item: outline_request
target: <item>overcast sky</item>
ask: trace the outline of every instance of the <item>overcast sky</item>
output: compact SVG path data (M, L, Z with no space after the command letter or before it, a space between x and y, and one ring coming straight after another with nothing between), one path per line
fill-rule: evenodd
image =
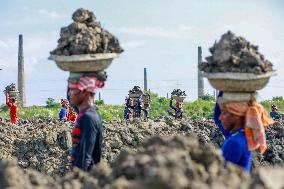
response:
M18 35L23 33L24 39L25 69L27 105L44 105L47 98L51 97L56 99L65 98L68 73L60 70L56 66L54 62L47 60L50 51L56 47L60 28L68 25L72 22L71 15L78 8L85 8L93 11L103 27L119 38L121 45L125 50L113 63L107 71L109 76L106 87L100 91L103 99L109 104L122 104L129 90L135 85L143 86L143 68L148 67L149 85L151 91L156 92L161 96L165 96L174 88L180 88L187 91L190 101L197 99L197 47L202 46L203 58L209 55L208 48L212 46L215 40L219 40L221 35L229 30L240 36L244 37L253 44L258 45L261 53L274 64L274 69L278 70L278 76L272 78L267 87L260 92L260 100L268 99L274 96L283 96L284 92L284 21L284 1L279 0L199 0L58 0L0 0L0 69L0 90L4 90L5 86L13 82L17 84L17 55ZM213 90L206 81L205 88L207 93L213 94ZM4 102L4 95L0 95L0 104Z

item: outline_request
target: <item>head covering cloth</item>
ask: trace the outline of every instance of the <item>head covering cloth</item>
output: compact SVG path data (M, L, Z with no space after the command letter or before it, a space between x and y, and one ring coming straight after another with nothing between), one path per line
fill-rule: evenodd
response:
M258 149L262 155L265 151L267 147L266 142L265 131L264 127L274 123L274 122L271 118L266 111L263 106L255 101L246 101L244 102L230 102L222 104L221 105L221 110L228 111L228 112L238 116L244 116L245 118L245 133L248 145L248 149L251 151Z
M78 90L83 91L85 90L91 93L96 93L96 90L99 88L103 88L105 84L104 83L103 81L100 81L96 78L98 77L90 76L82 76L84 77L80 77L75 83L68 81L68 88L71 89L80 89Z

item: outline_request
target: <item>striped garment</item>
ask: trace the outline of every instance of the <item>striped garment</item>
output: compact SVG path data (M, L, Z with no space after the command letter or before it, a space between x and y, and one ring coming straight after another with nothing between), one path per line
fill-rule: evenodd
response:
M75 161L76 158L79 152L80 143L82 131L80 126L79 124L80 120L84 114L86 112L79 112L79 113L76 119L74 127L72 131L72 140L73 144L72 148L70 152L70 160L71 162ZM89 110L90 109L86 110L89 111Z
M71 89L79 89L81 91L85 90L92 93L96 93L96 89L99 88L103 88L104 86L104 82L102 81L100 81L95 77L82 76L84 77L80 77L80 78L76 83L68 82L68 88Z

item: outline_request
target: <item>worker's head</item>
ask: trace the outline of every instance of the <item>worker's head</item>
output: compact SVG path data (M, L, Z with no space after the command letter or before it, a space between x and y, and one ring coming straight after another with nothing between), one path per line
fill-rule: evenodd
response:
M145 109L149 108L150 107L150 103L148 102L144 102L143 104Z
M225 130L231 133L233 133L242 128L244 128L245 121L245 117L243 116L236 115L230 112L225 109L222 109L219 119L220 119Z
M94 100L94 96L97 88L101 88L104 86L104 82L100 81L95 77L91 77L85 76L83 77L81 77L76 83L68 82L69 93L70 99L70 104L73 106L79 106L83 103L88 101L93 102Z
M128 105L130 106L134 106L134 100L131 98L129 98L128 101Z
M176 107L180 109L184 108L183 107L183 102L179 101L176 102Z
M61 106L64 108L68 109L69 103L70 102L66 99L61 99Z
M69 90L70 100L70 104L73 106L77 106L81 105L84 102L89 100L94 99L94 95L95 95L94 93L90 93L90 92L86 90L82 90L82 91L78 89L71 89Z
M273 112L277 112L278 110L277 106L276 105L272 105L271 108L272 113Z
M139 101L139 98L133 98L133 106L134 106L138 105Z
M16 98L15 97L11 97L10 100L10 102L14 104L15 102L16 104Z
M253 117L259 117L263 123L264 125L269 122L270 122L271 119L265 114L267 114L264 109L263 106L255 101L245 101L243 102L237 102L221 103L221 113L219 119L220 119L225 130L230 131L228 132L233 133L245 127L247 117L245 116L249 116L250 120Z

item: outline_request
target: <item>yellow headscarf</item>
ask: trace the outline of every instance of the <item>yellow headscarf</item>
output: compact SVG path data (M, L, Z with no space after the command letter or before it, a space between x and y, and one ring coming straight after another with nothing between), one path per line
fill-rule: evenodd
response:
M240 116L244 116L245 118L245 133L248 145L248 149L251 151L255 150L259 148L260 153L263 154L265 151L267 147L266 142L265 131L264 126L271 125L269 124L275 123L274 122L263 107L263 106L255 101L247 101L245 102L233 102L222 104L221 103L221 108L224 108L229 112L235 115Z

